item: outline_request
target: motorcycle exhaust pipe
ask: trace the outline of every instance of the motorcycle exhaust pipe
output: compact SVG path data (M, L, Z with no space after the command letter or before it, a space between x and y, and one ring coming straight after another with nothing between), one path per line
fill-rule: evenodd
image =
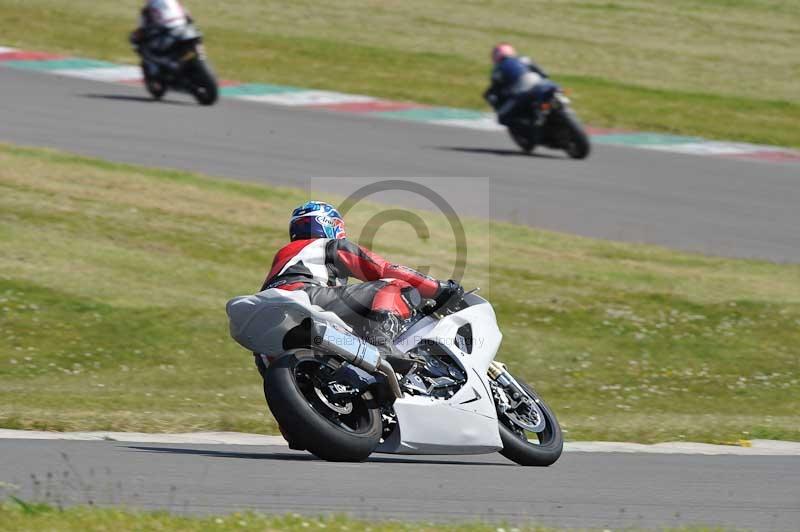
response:
M329 352L370 373L379 373L385 376L389 387L393 395L398 399L404 397L397 376L390 364L382 359L377 348L371 344L347 331L328 323L318 322L308 318L299 326L288 333L284 339L284 347L289 348L305 346L313 346Z
M381 360L378 372L386 376L387 383L392 393L396 399L400 399L403 397L403 393L400 387L399 380L392 366L385 360Z

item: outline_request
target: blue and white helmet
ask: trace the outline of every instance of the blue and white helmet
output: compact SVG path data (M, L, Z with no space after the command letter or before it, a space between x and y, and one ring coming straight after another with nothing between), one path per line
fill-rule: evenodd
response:
M326 238L341 239L346 237L344 221L335 207L327 203L318 201L309 201L293 210L290 222L290 241L320 238Z

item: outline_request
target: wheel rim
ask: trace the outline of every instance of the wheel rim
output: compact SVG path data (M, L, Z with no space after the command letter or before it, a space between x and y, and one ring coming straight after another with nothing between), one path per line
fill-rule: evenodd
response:
M527 432L540 433L546 426L546 419L542 411L536 403L529 405L525 405L525 408L520 407L510 412L506 410L505 414L513 424Z
M370 425L370 411L367 407L362 397L358 396L344 400L332 398L326 383L333 381L332 376L337 368L330 360L315 359L300 360L294 368L293 375L297 388L314 411L338 428L354 434L368 433Z
M527 388L528 395L538 404L538 410L541 414L545 426L541 431L535 432L526 429L524 426L528 420L523 416L516 414L509 415L504 412L498 412L499 421L519 439L529 444L534 445L531 441L530 435L534 435L538 441L538 445L544 446L553 442L554 438L553 422L547 409L541 402L537 395Z
M520 427L506 418L501 420L501 423L507 428L516 436L521 440L529 444L538 445L531 441L531 434L535 436L539 446L544 446L550 444L553 439L553 432L551 423L547 423L544 429L540 432L530 432Z
M342 404L338 404L331 400L329 400L321 390L315 386L314 391L318 399L328 408L334 412L341 415L347 415L352 413L354 408L352 401Z

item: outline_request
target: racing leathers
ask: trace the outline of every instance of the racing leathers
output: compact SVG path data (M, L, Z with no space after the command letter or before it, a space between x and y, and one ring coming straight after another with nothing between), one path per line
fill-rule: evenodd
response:
M497 113L499 123L507 126L511 125L520 105L527 101L528 97L538 83L549 76L535 63L526 57L509 56L504 58L495 65L491 74L491 84L484 94L484 99L491 104Z
M448 297L461 287L451 281L443 283L412 269L392 263L347 239L316 238L291 242L278 251L261 289L302 290L308 294L310 302L336 314L353 328L355 332L387 354L397 356L393 341L403 321L412 317L422 306L423 298L432 299ZM352 285L347 284L348 277L354 277L364 282Z
M131 42L139 47L140 52L158 55L164 55L175 43L178 37L187 25L192 23L191 17L178 0L148 0L146 4L141 11L139 27L131 34Z

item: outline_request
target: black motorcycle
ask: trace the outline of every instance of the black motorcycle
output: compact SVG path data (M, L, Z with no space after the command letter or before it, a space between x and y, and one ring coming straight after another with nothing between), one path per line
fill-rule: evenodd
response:
M563 150L573 159L584 159L589 155L591 147L588 136L574 111L570 105L570 101L557 84L549 80L543 80L527 96L521 109L514 117L508 128L510 136L523 151L530 154L536 146L541 145L549 148Z
M145 86L154 99L159 100L171 89L192 94L200 105L211 106L217 101L219 92L217 81L207 61L202 41L202 35L192 23L183 28L176 34L170 36L174 41L163 55L155 55L142 45L137 45L136 50L142 59L142 67Z

